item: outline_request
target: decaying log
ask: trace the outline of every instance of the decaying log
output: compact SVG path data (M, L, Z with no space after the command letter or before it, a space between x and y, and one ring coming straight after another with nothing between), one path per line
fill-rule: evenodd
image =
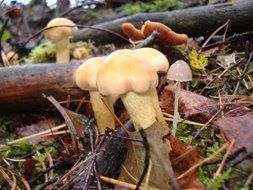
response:
M50 104L46 99L42 97L42 94L48 95L52 95L56 100L61 101L66 100L68 94L71 95L71 99L78 98L82 98L85 92L77 88L73 80L73 73L80 64L79 63L63 64L57 64L38 64L21 66L13 67L5 67L0 69L0 112L6 112L10 111L12 112L19 111L36 110L42 108L47 108Z
M153 21L160 22L168 26L178 33L184 33L190 36L210 35L212 32L229 20L230 22L228 33L241 32L249 31L253 29L253 23L252 25L253 15L253 0L244 0L237 3L228 3L204 6L192 8L177 10L168 12L150 13L141 13L130 16L125 17L108 22L96 25L94 27L109 29L120 34L122 34L120 27L122 23L129 22L140 28L144 21L149 20ZM82 29L73 37L73 41L78 41L82 40L84 41L90 39L94 41L98 44L113 43L126 43L118 37L109 33L102 31L91 29Z

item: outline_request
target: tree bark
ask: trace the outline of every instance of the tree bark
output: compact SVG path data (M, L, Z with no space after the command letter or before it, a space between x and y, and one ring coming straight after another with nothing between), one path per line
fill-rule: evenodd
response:
M152 13L141 13L130 16L125 17L108 22L96 25L94 27L109 29L120 34L122 34L120 27L122 23L129 22L140 28L143 22L147 20L155 21L160 22L168 26L175 31L179 33L184 33L190 36L210 35L212 32L229 20L230 22L228 33L243 32L253 30L253 26L252 22L253 18L253 0L244 0L237 3L228 3L204 6L192 8L178 10L172 11ZM82 29L73 37L73 41L84 41L89 39L94 41L98 44L115 43L119 44L122 43L127 43L115 35L106 32L92 29Z
M73 78L73 74L75 70L81 63L61 64L54 64L38 64L21 66L13 67L5 67L0 69L0 112L15 112L22 111L37 110L43 108L47 108L50 104L46 99L42 97L42 94L48 95L52 95L57 101L62 101L67 99L67 95L71 95L71 99L81 98L87 93L79 89L75 84Z

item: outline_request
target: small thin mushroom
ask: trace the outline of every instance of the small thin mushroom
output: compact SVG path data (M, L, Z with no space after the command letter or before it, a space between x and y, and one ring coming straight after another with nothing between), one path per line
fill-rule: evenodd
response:
M182 60L179 60L172 64L167 74L167 79L176 81L176 88L174 102L174 115L173 124L172 135L174 135L175 137L177 126L179 114L178 109L178 100L179 98L181 85L179 84L182 82L191 81L192 79L192 72L190 67L186 62Z
M113 129L115 129L115 125L114 118L112 114L108 109L104 103L101 98L102 98L96 87L96 77L99 69L104 60L104 57L93 57L95 58L91 58L86 61L75 71L74 76L75 81L78 87L84 90L88 90L90 95L90 99L94 113L94 116L96 120L99 134L104 133L106 127ZM113 103L115 102L108 101L107 103L109 106L112 111L113 109Z
M156 120L156 113L148 90L155 88L158 83L158 77L156 71L147 63L145 59L135 53L131 50L124 49L122 50L118 50L112 53L105 58L104 62L101 66L99 71L97 75L97 87L99 91L103 96L108 97L121 98L124 105L130 117L134 124L137 131L138 131L140 126L145 129L151 126Z
M142 49L138 49L134 50L134 52L146 59L147 62L155 69L157 73L167 73L169 67L169 63L168 60L164 54L153 48L140 48ZM149 93L152 99L153 105L156 112L157 121L164 125L166 125L166 122L164 117L160 106L157 92L156 88L152 88Z
M69 41L69 37L75 34L78 30L78 29L72 21L66 18L64 18L58 17L60 18L55 18L53 19L47 24L46 29L44 32L45 38L50 41L56 44L56 62L59 63L65 63L70 61L70 54Z

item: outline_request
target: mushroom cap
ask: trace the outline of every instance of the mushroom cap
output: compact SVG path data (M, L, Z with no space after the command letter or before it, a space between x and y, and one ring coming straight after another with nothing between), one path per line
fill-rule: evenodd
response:
M169 65L168 58L167 60L166 56L159 51L153 48L142 48L134 50L134 52L141 56L145 58L150 65L157 71L155 72L164 72L164 73L168 71Z
M63 38L66 38L74 34L78 31L78 27L72 27L75 26L75 23L74 23L70 20L66 18L58 17L60 18L55 18L50 21L47 25L46 28L53 27L55 28L51 28L44 31L45 38L55 43L55 42L59 41ZM71 27L66 27L68 26L73 26ZM55 26L59 26L60 27L57 27Z
M152 22L148 20L148 21L145 22L141 29L141 30L146 38L147 37L153 33L153 31L157 31L159 33L158 42L165 45L177 45L186 43L188 39L188 36L184 34L179 34L171 30L170 28L163 24L158 22Z
M100 93L105 96L114 96L116 97L124 94L130 91L137 93L145 93L151 88L155 88L158 83L158 77L156 71L150 65L146 63L146 60L132 51L133 50L121 49L123 50L118 50L112 53L105 58L104 62L101 66L99 71L97 75L97 87Z
M105 57L93 57L95 58L91 58L86 61L80 66L77 69L74 74L74 79L78 87L84 90L89 90L89 91L93 90L97 90L96 83L96 77L100 67L102 65L104 58Z
M145 39L145 37L142 31L137 29L133 24L129 23L123 23L121 26L121 28L124 34L131 38L131 40L136 41Z
M187 81L191 81L192 79L192 72L190 67L186 62L182 60L179 60L172 64L168 71L167 75L167 79L182 82Z

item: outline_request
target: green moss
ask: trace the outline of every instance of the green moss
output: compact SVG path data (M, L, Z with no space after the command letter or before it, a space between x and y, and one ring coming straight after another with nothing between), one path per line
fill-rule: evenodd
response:
M44 62L50 62L54 59L55 59L56 52L56 48L54 44L48 41L43 43L42 43L33 49L29 55L25 58L23 59L23 63L28 64Z
M139 1L135 3L129 3L125 5L124 9L124 13L128 14L129 15L142 12L150 12L167 11L177 9L183 7L183 3L180 2L176 0L155 0L149 3L147 3L139 2Z

